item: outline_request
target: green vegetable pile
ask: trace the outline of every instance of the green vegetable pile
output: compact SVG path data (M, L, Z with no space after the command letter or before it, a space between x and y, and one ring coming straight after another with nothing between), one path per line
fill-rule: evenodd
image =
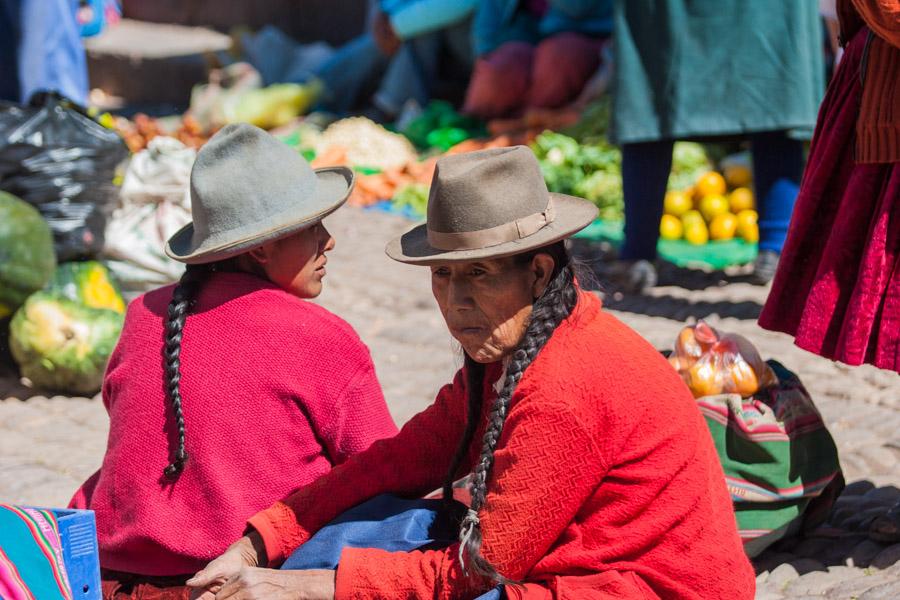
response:
M413 144L422 149L436 148L443 152L455 145L470 138L483 137L487 133L482 122L476 119L459 114L449 102L437 100L429 103L419 116L410 121L401 131Z
M547 131L538 136L531 146L537 157L549 189L554 192L582 197L596 204L600 210L599 219L603 221L622 221L624 217L624 202L621 169L621 151L607 141L606 135L610 106L608 102L599 102L590 106L579 123L567 129L562 133ZM703 145L691 142L676 142L673 151L673 165L668 184L669 189L684 189L694 184L698 177L712 168L710 160Z
M532 145L532 149L537 157L546 182L550 191L582 197L594 203L600 210L599 219L606 221L623 220L624 210L621 171L621 152L604 140L582 144L575 139L564 134L547 131L536 138Z
M396 193L392 201L393 205L396 209L402 210L406 209L415 216L420 217L424 217L427 213L427 207L430 188L427 184L419 183L413 183L401 187Z
M701 175L711 170L712 166L706 151L702 145L694 142L675 142L673 152L673 161L667 189L674 190L683 190L693 185Z

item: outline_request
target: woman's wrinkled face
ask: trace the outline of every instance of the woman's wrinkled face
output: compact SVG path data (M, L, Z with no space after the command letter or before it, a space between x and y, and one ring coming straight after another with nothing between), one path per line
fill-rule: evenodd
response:
M517 263L513 257L456 263L444 263L431 266L432 291L451 334L471 358L480 363L491 363L502 359L512 353L523 337L531 313L533 301L543 293L553 269L553 259L547 254L538 254L528 263Z
M262 268L270 281L294 296L301 298L315 298L321 293L323 286L322 281L325 275L326 253L335 247L335 241L322 222L287 237L266 244L251 251L250 255Z

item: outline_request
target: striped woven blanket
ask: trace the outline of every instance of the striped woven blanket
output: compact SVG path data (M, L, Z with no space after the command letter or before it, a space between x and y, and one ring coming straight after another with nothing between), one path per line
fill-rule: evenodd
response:
M741 536L748 556L755 556L773 542L814 523L809 523L809 515L826 513L829 507L819 505L832 502L843 483L836 446L812 400L797 376L775 361L769 361L779 380L779 385L746 399L734 393L701 397L697 402L712 435L734 505Z
M64 564L58 524L55 516L50 511L0 504L0 591L0 597L4 600L72 600L72 595Z

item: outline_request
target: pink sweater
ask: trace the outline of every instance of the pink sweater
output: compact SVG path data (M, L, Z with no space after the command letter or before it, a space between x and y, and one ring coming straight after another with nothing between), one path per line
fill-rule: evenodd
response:
M162 353L165 315L174 287L165 287L142 296L130 303L122 336L112 356L103 385L103 399L111 420L108 446L101 468L76 493L70 506L96 510L101 564L106 569L155 576L193 574L241 535L248 518L301 486L307 485L376 440L396 435L397 429L387 410L368 350L348 324L320 306L296 298L258 278L247 274L219 273L207 280L185 325L181 356L182 390L188 460L185 470L173 485L161 476L171 456L174 435L173 412L165 396Z

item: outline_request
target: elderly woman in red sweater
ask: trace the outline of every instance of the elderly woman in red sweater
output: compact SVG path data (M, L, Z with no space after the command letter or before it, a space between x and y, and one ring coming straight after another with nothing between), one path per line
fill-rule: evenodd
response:
M388 412L368 351L349 325L325 309L306 301L321 293L327 253L336 243L320 221L343 204L352 185L352 171L342 168L312 170L298 154L262 130L248 125L224 127L199 153L190 178L194 222L171 237L165 252L189 266L179 284L152 291L130 303L121 338L112 356L103 384L103 399L110 416L110 435L102 467L76 493L71 506L96 510L104 598L188 598L185 580L218 554L244 530L246 519L298 487L308 485L378 439L394 435L397 430Z
M508 598L547 599L673 598L746 600L754 596L754 573L742 548L723 475L708 432L688 390L662 356L643 339L601 308L598 297L579 288L563 239L592 222L597 210L585 200L548 193L533 154L525 146L444 157L438 161L431 192L427 222L388 245L387 253L397 261L430 266L433 293L449 329L465 350L465 365L430 407L412 419L395 438L381 441L249 520L248 534L190 581L206 599L294 598L321 599L430 598L473 598L502 582ZM416 498L443 484L445 498L452 493L452 481L471 473L471 504L459 526L459 542L443 549L394 552L369 548L344 548L336 570L278 571L258 568L276 565L342 512L385 491Z

